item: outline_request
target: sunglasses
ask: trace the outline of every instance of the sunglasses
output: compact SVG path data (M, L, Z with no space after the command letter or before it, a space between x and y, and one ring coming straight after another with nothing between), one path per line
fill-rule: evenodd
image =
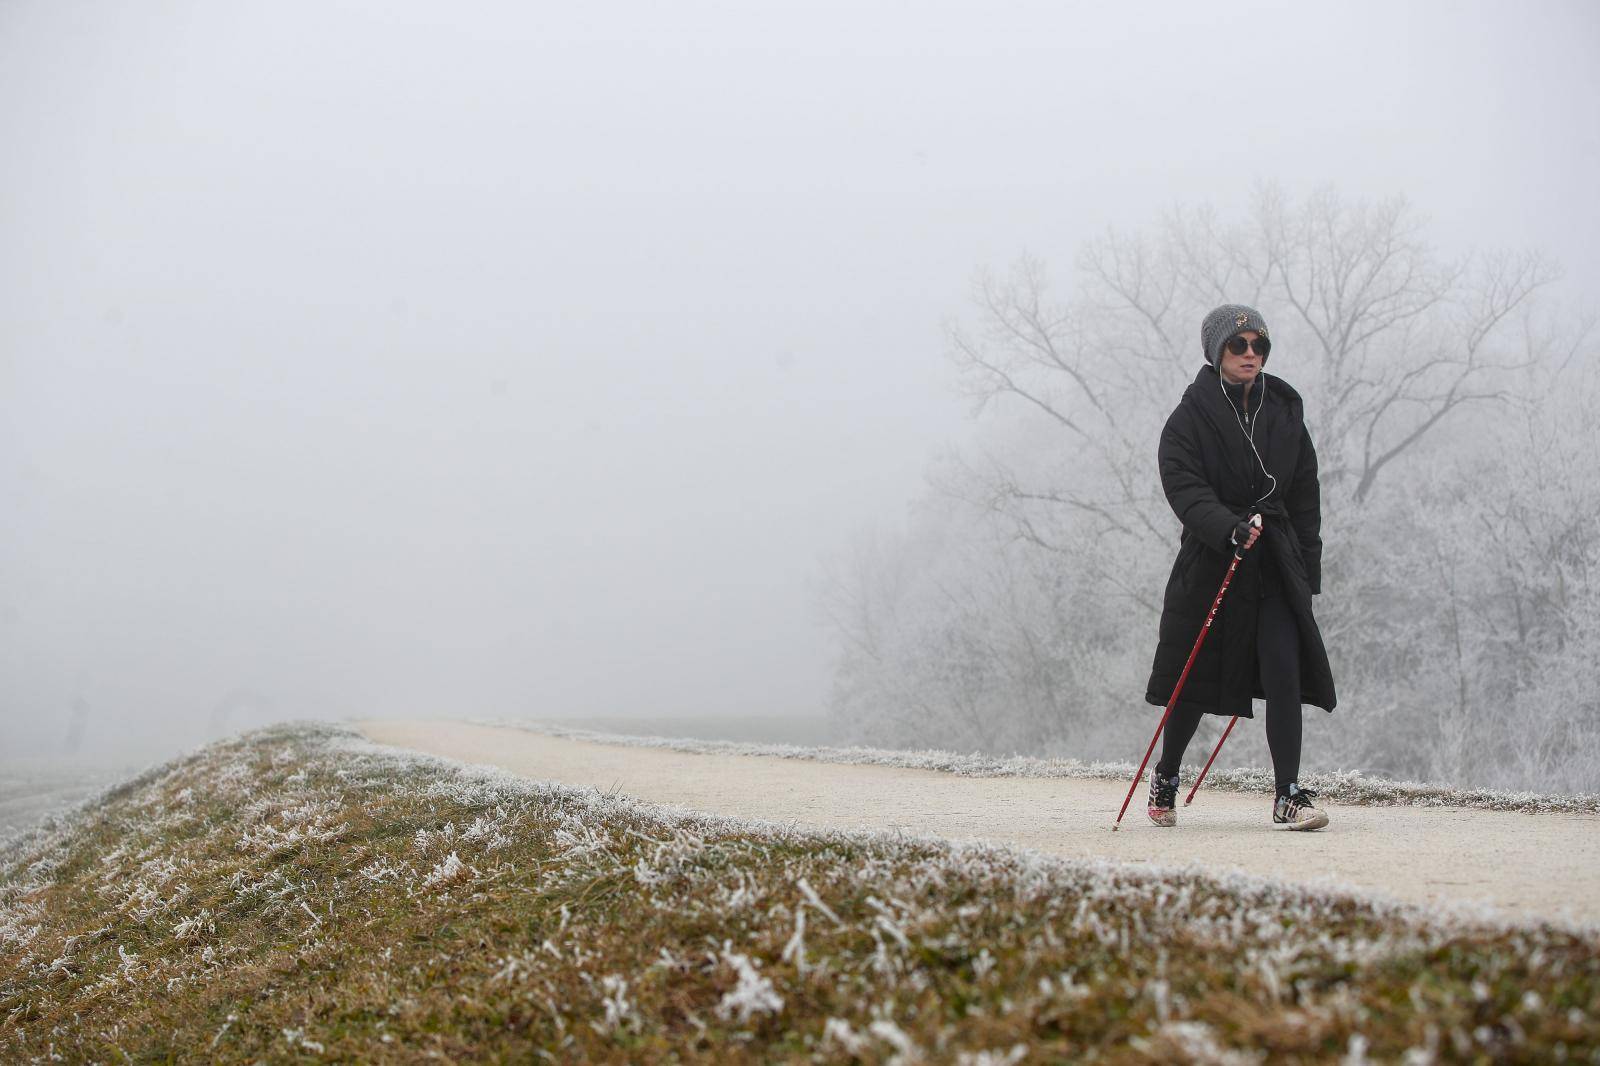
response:
M1236 356L1243 355L1248 349L1253 349L1255 353L1264 359L1268 356L1271 346L1270 340L1264 337L1259 337L1252 341L1239 336L1231 337L1224 346L1228 352Z

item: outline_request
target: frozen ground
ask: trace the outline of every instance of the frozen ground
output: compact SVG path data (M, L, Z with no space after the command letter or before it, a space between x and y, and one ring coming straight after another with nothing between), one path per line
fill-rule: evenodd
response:
M677 715L661 717L640 717L606 716L550 720L551 724L579 730L590 730L614 734L639 734L660 736L705 738L733 742L821 746L831 742L827 720L822 716L798 716Z
M1137 794L1119 833L1109 832L1127 784L1095 779L967 776L922 769L677 750L571 739L521 729L454 722L367 721L356 724L367 737L381 743L500 768L539 779L624 793L639 799L734 817L790 822L802 827L891 830L956 839L978 839L1060 855L1175 866L1189 864L1382 895L1428 906L1493 907L1522 918L1600 922L1600 899L1592 891L1593 872L1600 867L1600 816L1589 813L1530 813L1447 807L1329 805L1331 826L1320 833L1288 833L1270 823L1267 796L1207 789L1181 815L1177 829L1161 830L1147 823Z

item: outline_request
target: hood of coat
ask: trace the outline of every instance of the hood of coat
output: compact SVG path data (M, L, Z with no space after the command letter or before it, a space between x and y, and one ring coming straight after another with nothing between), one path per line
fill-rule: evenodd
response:
M1290 471L1277 469L1283 462L1282 454L1273 446L1286 431L1296 436L1303 421L1303 402L1297 391L1276 376L1261 373L1251 391L1254 450L1249 442L1240 415L1239 394L1242 390L1236 387L1232 398L1225 393L1227 384L1212 366L1200 367L1194 380L1186 390L1182 402L1196 409L1221 446L1219 454L1228 469L1235 492L1248 493L1243 498L1224 501L1246 506L1255 493L1265 489L1265 482L1252 491L1245 487L1256 485L1258 476L1256 451L1281 486Z
M1243 386L1226 383L1214 367L1206 365L1200 368L1184 395L1184 403L1194 403L1214 423L1219 434L1229 427L1238 430L1236 415L1243 410ZM1298 418L1303 417L1303 402L1300 394L1281 378L1261 371L1251 391L1250 402L1262 419L1272 419L1275 414L1288 413Z

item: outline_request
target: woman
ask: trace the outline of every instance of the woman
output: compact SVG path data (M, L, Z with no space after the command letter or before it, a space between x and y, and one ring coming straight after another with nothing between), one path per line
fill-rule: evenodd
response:
M1277 783L1272 820L1294 830L1320 829L1329 822L1311 791L1298 786L1302 703L1334 710L1336 699L1330 665L1312 610L1312 596L1320 592L1320 504L1316 454L1304 423L1301 397L1281 379L1263 372L1270 348L1268 327L1259 312L1243 305L1222 305L1205 316L1201 331L1206 362L1167 421L1160 440L1158 460L1164 493L1183 526L1180 547L1167 584L1147 702L1164 707L1170 698L1236 549L1243 544L1242 560L1166 726L1161 758L1152 772L1148 814L1158 826L1175 826L1178 767L1203 714L1253 717L1252 699L1266 700L1267 734ZM1259 529L1248 521L1254 513L1264 520Z

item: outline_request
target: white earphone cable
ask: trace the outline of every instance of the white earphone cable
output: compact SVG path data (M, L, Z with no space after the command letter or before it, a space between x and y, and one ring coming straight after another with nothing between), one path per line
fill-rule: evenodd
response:
M1264 406L1267 393L1266 376L1263 371L1260 376L1262 387L1260 399L1257 406L1258 413L1247 429L1238 409L1227 392L1220 371L1218 375L1219 387L1251 449L1263 473L1271 483L1267 491L1260 496L1251 504L1252 508L1268 497L1276 490L1277 480L1268 470L1253 442L1253 430L1259 418L1259 410Z

